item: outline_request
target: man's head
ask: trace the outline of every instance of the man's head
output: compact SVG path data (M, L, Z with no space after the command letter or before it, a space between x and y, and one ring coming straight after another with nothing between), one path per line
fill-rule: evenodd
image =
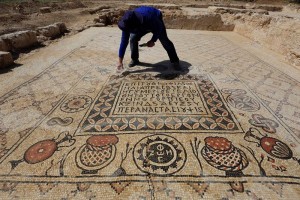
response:
M143 19L141 15L140 14L133 11L126 11L124 15L119 22L118 25L121 30L130 32L134 32L141 26Z

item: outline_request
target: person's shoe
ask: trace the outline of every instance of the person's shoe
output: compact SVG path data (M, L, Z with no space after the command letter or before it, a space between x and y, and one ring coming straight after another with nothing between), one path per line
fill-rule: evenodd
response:
M131 61L128 66L131 67L133 67L139 64L140 63L139 60L131 60Z
M172 67L177 71L181 71L182 69L179 62L180 61L172 63Z

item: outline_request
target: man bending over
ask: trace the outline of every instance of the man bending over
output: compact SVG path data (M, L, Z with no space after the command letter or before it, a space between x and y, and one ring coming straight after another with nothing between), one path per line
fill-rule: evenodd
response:
M147 42L147 47L153 47L158 39L164 48L167 52L172 65L175 70L181 70L179 63L179 59L176 52L175 48L172 42L169 40L163 20L161 11L157 9L152 7L142 6L131 11L127 11L119 22L118 25L122 31L122 35L121 42L119 50L119 61L117 69L119 71L123 70L123 60L125 53L130 38L131 58L131 62L129 63L129 67L133 67L139 64L139 47L138 43L143 36L151 32L153 35L150 41Z

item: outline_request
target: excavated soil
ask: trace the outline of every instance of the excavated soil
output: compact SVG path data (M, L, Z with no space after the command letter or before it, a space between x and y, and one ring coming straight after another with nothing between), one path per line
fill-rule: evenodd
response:
M147 5L154 6L162 10L167 28L178 29L221 31L234 31L241 35L246 37L259 44L285 56L287 61L296 66L300 66L300 54L299 50L300 42L299 28L300 12L300 4L288 4L284 1L278 0L241 1L198 1L186 0L184 1L174 0L171 5L169 1L152 1L149 3L142 1L132 1L124 3L124 1L66 0L52 1L52 0L40 2L36 0L32 0L19 3L0 3L0 36L5 34L23 30L35 30L39 27L44 26L58 22L64 22L70 31L70 35L74 34L92 26L115 25L126 9L131 9L140 5ZM51 13L41 13L40 7L51 7Z
M67 27L71 27L75 29L85 25L89 22L92 22L95 16L90 14L90 9L96 8L99 6L121 7L125 9L131 7L123 3L125 1L89 0L60 0L56 1L52 0L45 1L29 0L19 3L13 1L9 3L4 3L0 1L0 35L26 29L33 29L40 26L44 26L59 21L66 23ZM188 0L182 1L176 0L171 2L179 6L161 6L155 5L160 9L170 9L173 11L180 10L181 5L192 7L207 7L210 5L214 5L218 4L223 5L228 5L228 1L198 1ZM175 28L185 28L185 26L189 29L195 29L192 24L195 23L184 20ZM278 0L261 0L256 2L266 3L264 4L282 5L284 1ZM51 13L40 13L40 7L51 7ZM150 3L165 3L170 1L164 0L155 0ZM241 8L245 2L238 1L233 3ZM133 4L141 3L145 4L145 1L136 1L132 0Z

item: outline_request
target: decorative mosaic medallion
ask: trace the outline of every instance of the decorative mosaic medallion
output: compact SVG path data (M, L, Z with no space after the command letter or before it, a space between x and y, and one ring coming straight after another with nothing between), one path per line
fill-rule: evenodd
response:
M140 170L146 173L154 174L159 175L168 175L173 174L180 170L184 165L186 161L186 152L184 148L180 142L174 138L166 135L151 135L153 136L146 137L141 140L136 144L134 148L133 155L135 163Z
M69 99L64 102L61 106L61 110L68 113L72 113L81 111L85 109L90 105L92 101L91 97L84 95L79 95L81 96L76 96Z

